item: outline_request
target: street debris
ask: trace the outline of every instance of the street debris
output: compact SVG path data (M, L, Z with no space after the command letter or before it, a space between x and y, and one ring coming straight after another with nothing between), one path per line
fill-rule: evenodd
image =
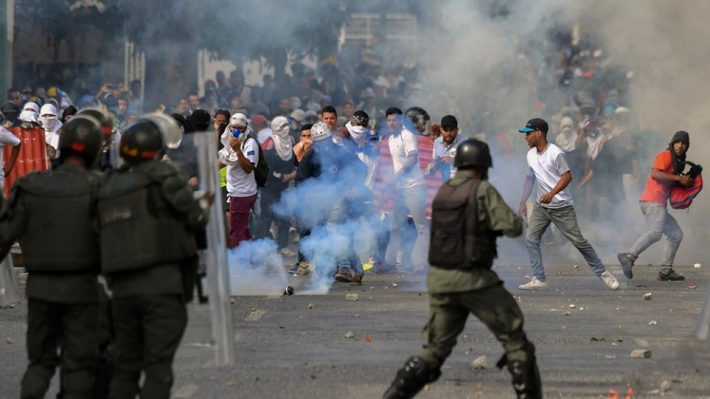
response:
M12 345L14 341L11 337L7 337L6 339L6 343L11 345L11 343Z
M288 287L286 288L283 295L287 295L289 296L294 294L294 288L290 286L286 286Z
M369 343L372 342L373 338L372 335L368 335L366 336L365 337L365 341Z
M699 263L696 263L692 266L697 269L698 269L702 267L703 266Z
M311 303L310 302L307 306L307 309L313 309L314 307L315 306Z
M647 301L651 300L652 298L652 293L650 292L643 294L643 299Z
M391 283L392 287L396 288L397 286L398 288L398 284L396 283L392 283L392 285Z
M343 336L347 339L353 339L355 336L355 334L351 331L349 331Z
M249 315L244 319L244 321L249 322L253 322L261 320L261 319L267 312L266 310L262 309L256 309L252 311L251 311Z
M478 357L472 361L471 365L474 370L480 370L484 369L488 367L488 359L486 355L483 355Z
M656 320L652 320L650 321L649 321L648 325L650 326L654 326L658 324Z
M346 301L359 301L359 295L356 293L346 293L345 298Z
M574 304L570 304L569 307L571 309L575 309L576 307L576 305Z
M663 395L671 389L671 382L667 380L664 380L661 384L659 388L659 391L661 395Z
M639 359L644 358L650 358L651 356L651 351L648 349L636 349L631 352L630 357Z

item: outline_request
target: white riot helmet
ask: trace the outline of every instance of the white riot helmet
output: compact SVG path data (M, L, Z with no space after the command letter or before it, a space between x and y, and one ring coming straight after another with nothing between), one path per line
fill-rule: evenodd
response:
M311 131L311 137L314 142L327 138L331 136L331 132L327 125L323 122L319 121L312 126Z

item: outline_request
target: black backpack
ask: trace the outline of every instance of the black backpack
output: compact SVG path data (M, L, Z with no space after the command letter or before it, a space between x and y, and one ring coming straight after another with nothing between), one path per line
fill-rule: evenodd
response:
M472 265L476 258L478 223L476 194L481 180L471 178L459 185L453 185L449 182L443 184L438 191L432 203L432 210L430 244L428 261L431 266L447 269L464 268Z
M258 151L258 161L254 169L255 179L258 187L265 187L269 174L270 170L262 149L257 139L251 135L249 135L249 139L250 138L254 139L257 145Z

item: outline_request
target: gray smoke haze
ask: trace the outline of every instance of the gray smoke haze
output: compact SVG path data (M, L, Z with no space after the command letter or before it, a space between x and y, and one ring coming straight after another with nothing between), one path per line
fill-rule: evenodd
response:
M524 155L528 148L516 130L533 116L549 117L557 112L565 100L571 100L576 91L561 89L553 93L540 91L546 74L534 72L555 66L558 55L552 47L550 32L574 26L582 40L593 40L595 44L591 49L602 48L606 65L620 66L631 73L627 95L628 103L640 128L658 130L661 143L667 143L675 130L688 130L692 136L688 159L704 164L710 141L705 133L710 126L708 86L705 75L710 59L710 48L705 44L710 37L707 21L710 17L710 3L703 1L613 1L575 2L556 0L534 1L473 2L453 0L443 2L438 17L442 23L424 27L419 91L411 98L411 102L426 107L434 116L449 113L459 116L463 135L482 137L491 144L494 152L494 165L490 178L513 209L517 208L526 168ZM627 202L616 206L621 217L600 222L580 220L582 229L605 262L616 263L615 252L628 248L645 227L637 202L640 190L633 186ZM689 211L671 211L678 219L686 235L677 258L678 265L700 262L703 250L708 241L709 204L703 192ZM527 262L523 243L503 240L500 262ZM638 184L645 184L655 154L664 149L665 144L639 163ZM656 263L662 246L660 242L643 254L640 263ZM574 249L568 246L565 250L572 259L583 261ZM547 108L541 112L535 108L535 100L542 98ZM491 9L495 2L503 12L491 17ZM557 125L550 123L553 135ZM573 176L578 183L583 176Z
M228 262L230 273L230 286L232 295L282 295L287 286L287 275L282 258L278 252L276 243L272 240L256 240L243 242L235 249L228 251Z

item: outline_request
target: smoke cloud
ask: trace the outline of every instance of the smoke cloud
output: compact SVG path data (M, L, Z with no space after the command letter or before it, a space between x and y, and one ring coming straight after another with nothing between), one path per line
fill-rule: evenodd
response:
M558 84L565 71L558 69L562 52L554 46L561 40L576 41L580 47L590 51L589 58L598 57L598 70L610 76L603 84L617 85L638 131L652 131L642 140L652 143L639 148L638 175L626 182L627 200L619 203L602 204L600 212L605 217L593 219L584 214L585 203L598 200L593 192L585 202L584 193L575 193L582 230L605 261L616 264L615 253L627 249L646 227L636 201L649 174L654 157L666 144L676 129L691 132L691 147L687 159L703 164L710 142L703 133L710 125L708 86L704 77L710 57L710 48L702 45L710 35L706 22L710 16L710 4L702 1L688 1L681 4L652 0L573 2L555 0L470 2L453 0L442 3L433 23L423 27L420 90L409 100L436 115L451 113L459 117L463 135L483 137L494 151L494 167L491 171L491 180L511 206L517 206L526 169L525 152L529 150L516 130L530 117L541 116L549 119L552 137L557 134L556 115L562 107L573 104L577 93L587 87L578 79L568 86ZM691 264L701 259L701 250L709 238L708 202L702 193L689 212L671 211L687 234L677 258L677 264ZM503 240L499 263L527 261L522 241ZM654 262L660 254L660 243L644 253L640 262ZM575 249L568 245L560 254L581 261ZM581 181L582 175L574 175L573 185Z

